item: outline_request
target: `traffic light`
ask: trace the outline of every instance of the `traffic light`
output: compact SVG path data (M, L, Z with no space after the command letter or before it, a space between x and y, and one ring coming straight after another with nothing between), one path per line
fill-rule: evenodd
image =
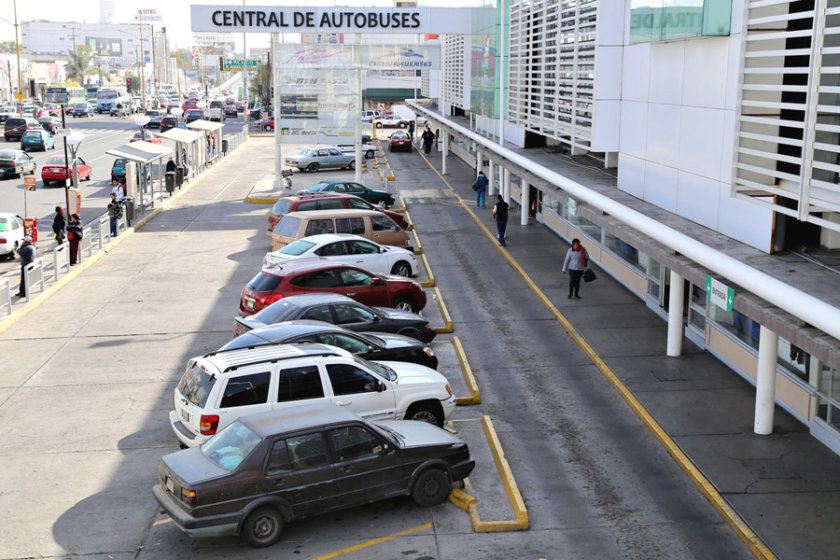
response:
M220 56L219 59L219 68L222 73L225 69L224 68L224 56Z
M131 87L131 78L126 78L126 87L129 88Z

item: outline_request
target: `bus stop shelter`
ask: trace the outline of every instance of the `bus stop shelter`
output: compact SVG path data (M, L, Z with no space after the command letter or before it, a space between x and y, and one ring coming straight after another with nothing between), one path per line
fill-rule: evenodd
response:
M172 148L158 144L154 144L144 141L137 141L106 151L107 154L126 159L140 166L141 170L148 165L152 172L148 181L145 173L141 172L137 175L140 181L135 185L132 175L127 172L126 177L126 195L135 198L135 205L139 205L139 212L144 212L146 207L153 207L155 196L155 180L159 181L159 192L164 192L165 188L164 181L164 162L176 154ZM157 174L154 173L154 166L157 162Z
M179 128L174 128L159 134L158 137L175 142L176 163L189 169L198 169L199 152L206 152L206 143L203 141L207 133L202 130L191 130Z
M203 165L212 161L221 153L222 141L222 135L221 131L224 125L220 123L199 119L186 124L187 128L193 130L202 131L206 139L206 150L198 150L199 156L203 156L203 159L197 160Z

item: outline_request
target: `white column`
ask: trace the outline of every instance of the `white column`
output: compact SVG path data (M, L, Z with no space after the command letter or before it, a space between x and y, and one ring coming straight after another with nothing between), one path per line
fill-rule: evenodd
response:
M356 106L361 108L363 100L362 95L362 73L361 64L362 60L361 43L360 35L356 34L356 43L353 47L355 83L355 88ZM358 115L355 119L354 143L355 149L355 180L358 184L362 182L362 144L361 140L362 130L362 122Z
M528 225L531 202L530 201L530 186L524 179L520 178L521 189L520 206L521 213L520 224L524 226Z
M684 278L672 269L670 272L670 289L668 319L667 344L667 349L666 354L670 357L676 357L681 355L683 332L683 317L684 307L683 303L684 293Z
M273 102L274 119L275 165L274 164L275 175L273 187L274 190L282 190L283 186L282 177L282 147L281 140L282 136L278 131L282 128L281 115L281 94L280 79L277 62L279 38L279 33L271 33L271 48L272 76L274 83L274 104Z
M495 192L495 173L496 165L492 159L488 159L489 170L488 175L488 183L487 196L494 196Z
M441 131L442 139L442 159L441 174L447 174L447 158L449 150L449 134L444 130Z
M483 155L481 151L477 149L476 156L476 169L475 174L477 178L479 172L482 171Z
M509 168L505 167L502 171L502 195L505 202L509 204L510 202L510 176L511 174Z
M772 435L775 407L775 389L778 349L778 334L761 325L760 333L757 370L754 432L759 435Z

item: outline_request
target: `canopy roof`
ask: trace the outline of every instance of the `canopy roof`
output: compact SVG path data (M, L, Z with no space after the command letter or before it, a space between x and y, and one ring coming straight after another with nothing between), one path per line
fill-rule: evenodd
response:
M221 129L224 125L221 123L213 122L200 119L186 124L187 128L192 129L207 131L215 131Z
M174 151L172 148L158 144L154 144L143 141L137 141L106 151L107 154L137 162L148 163L161 159L167 156L174 155Z
M203 131L189 130L177 128L173 128L165 132L158 134L158 137L182 143L190 143L203 136Z

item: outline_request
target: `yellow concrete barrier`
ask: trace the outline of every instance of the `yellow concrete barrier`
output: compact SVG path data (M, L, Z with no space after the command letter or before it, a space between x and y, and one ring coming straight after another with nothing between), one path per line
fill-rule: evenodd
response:
M468 511L470 505L478 501L477 499L464 491L460 489L453 489L449 496L449 501L459 508L465 511Z
M435 330L438 333L450 333L454 332L453 325L451 318L438 288L434 288L434 296L439 309L444 320L445 326L443 327L436 327Z
M477 383L468 361L464 350L459 338L456 336L451 340L462 371L466 384L471 396L469 397L460 397L456 398L456 405L466 405L481 404L480 392Z
M427 276L428 280L421 282L420 283L422 287L434 287L436 282L434 275L427 260L425 255L420 255L420 259L426 271Z
M413 230L409 232L414 240L414 251L415 255L422 255L423 253L422 245L416 233L417 232Z

